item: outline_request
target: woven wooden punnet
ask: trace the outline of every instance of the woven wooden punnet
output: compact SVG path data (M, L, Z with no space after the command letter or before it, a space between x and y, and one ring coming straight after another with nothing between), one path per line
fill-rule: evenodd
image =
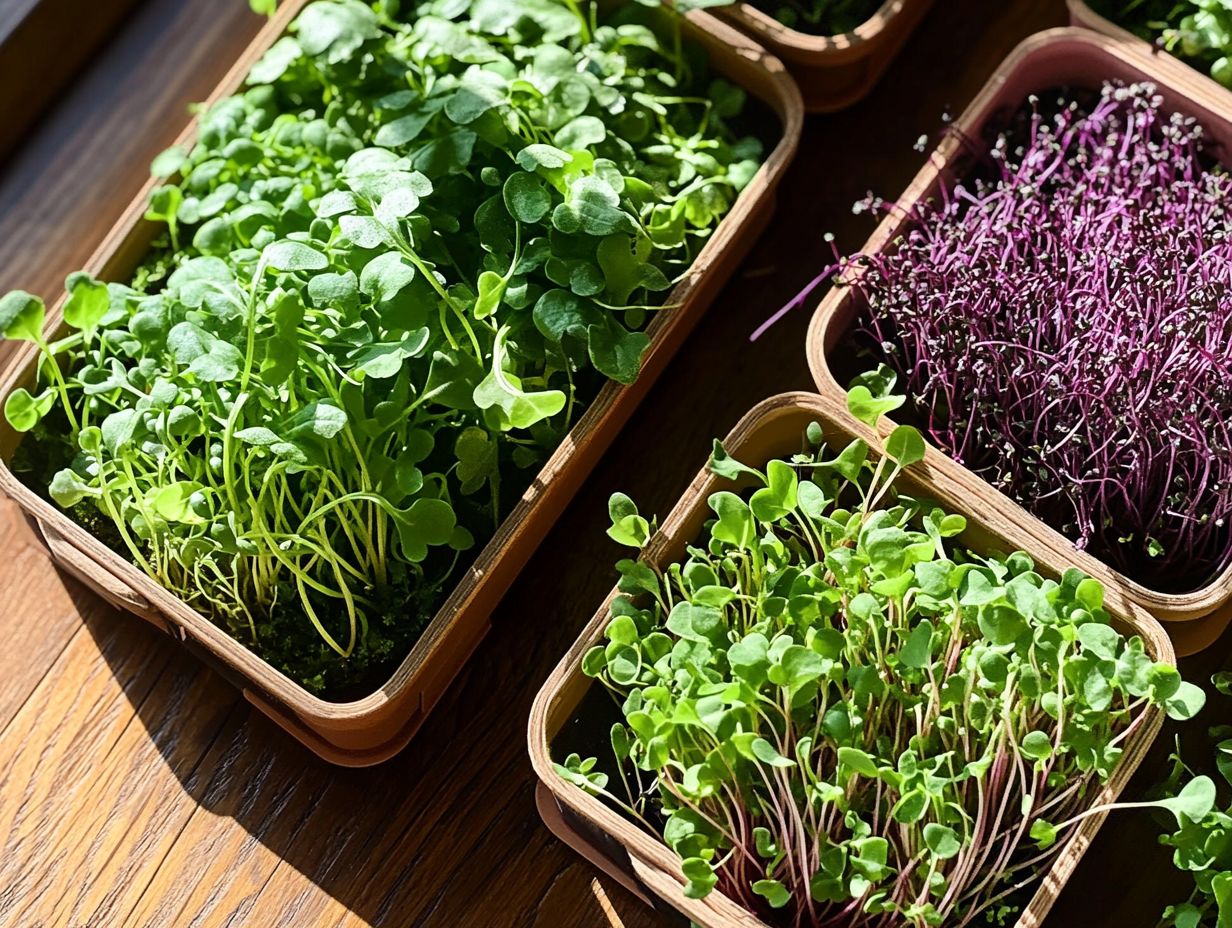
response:
M372 695L354 702L336 703L314 697L71 521L63 512L21 483L0 462L0 490L16 500L40 532L58 565L118 607L146 619L195 652L233 682L254 705L324 759L353 767L378 763L404 747L489 628L490 613L605 450L753 244L773 210L775 189L796 149L804 116L799 92L781 63L750 39L705 13L693 12L685 19L686 36L706 48L716 71L743 88L778 118L781 133L758 173L667 300L675 309L657 315L648 330L651 340L641 377L633 386L607 385L548 462L431 622L421 639L389 680ZM125 280L147 251L158 229L143 218L152 181L135 199L97 248L86 269L104 281ZM237 91L251 67L286 29L310 0L286 0L211 96L211 102ZM0 375L0 399L33 379L36 349L25 343ZM0 422L0 459L9 460L22 437ZM60 303L48 313L47 328L52 337L62 328ZM195 121L186 128L177 143L190 146L196 130Z
M583 675L580 664L586 652L603 638L611 602L619 593L614 589L540 691L532 708L528 734L530 757L540 780L538 802L546 823L561 838L649 903L671 907L705 928L768 928L762 921L718 892L701 901L685 898L679 859L657 835L646 832L604 802L562 779L553 769L553 742L563 731L587 724L577 710L591 686L602 686ZM1120 631L1140 635L1152 660L1176 663L1171 643L1158 623L1109 579L1107 569L1081 553L1065 557L1022 530L1020 510L931 447L924 461L906 470L897 484L909 493L937 500L944 509L966 516L969 528L958 540L973 551L1026 551L1042 574L1056 576L1072 565L1105 582L1107 609ZM848 415L844 398L799 393L782 395L763 402L744 417L723 443L733 458L755 465L799 451L802 434L810 422L819 422L830 448L842 448L856 436L872 441L872 432ZM711 493L731 485L703 469L645 549L644 558L662 567L680 558L712 514L706 502ZM1017 923L1016 928L1037 928L1103 822L1102 814L1085 819L1067 841ZM1151 706L1142 726L1124 743L1125 753L1108 783L1092 799L1092 806L1116 800L1141 761L1164 721L1161 711Z

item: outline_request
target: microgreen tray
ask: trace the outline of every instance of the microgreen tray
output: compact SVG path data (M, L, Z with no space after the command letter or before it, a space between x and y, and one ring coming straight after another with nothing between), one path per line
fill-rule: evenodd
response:
M662 902L704 928L767 928L764 922L718 890L700 900L686 897L680 860L657 835L648 832L596 796L561 776L556 766L567 752L601 750L608 736L612 700L583 670L583 657L604 639L620 589L614 589L542 688L533 705L528 730L529 752L540 782L539 804L549 828L590 860L647 900ZM1098 564L1077 552L1071 557L1050 548L1022 529L1019 511L931 447L920 462L907 468L894 484L912 498L934 500L944 511L966 517L966 528L955 541L975 553L1024 551L1042 576L1057 578L1071 566L1089 574ZM749 412L722 443L728 459L759 467L767 461L793 454L811 423L819 423L825 447L836 452L858 437L874 445L872 430L854 421L841 397L797 393L772 397ZM731 487L729 480L704 469L643 550L642 561L663 569L679 560L713 514L709 502L713 493ZM1016 928L1033 928L1041 924L1105 818L1095 813L1075 827L1049 870L1040 875L1036 889L1016 923ZM1174 666L1173 646L1158 622L1115 586L1107 585L1104 606L1118 632L1140 636L1150 659ZM1088 809L1116 801L1161 728L1162 712L1150 707L1141 723L1123 743L1124 752L1104 786L1088 798ZM889 435L892 425L882 419L882 436Z
M0 488L20 505L45 540L56 563L119 608L147 619L205 660L235 684L254 705L319 755L340 765L359 766L380 762L400 750L410 739L488 629L490 613L590 471L751 246L772 211L775 189L795 150L800 135L803 110L797 88L780 63L751 40L703 12L693 12L682 25L685 38L704 47L715 71L756 99L779 123L759 170L665 301L672 309L658 314L646 329L649 341L639 378L629 386L608 383L544 465L527 490L461 578L413 648L385 683L363 698L337 703L311 694L74 522L58 507L16 478L7 466L0 467ZM84 270L103 281L125 281L145 258L160 227L144 218L156 181L150 181L99 245ZM279 39L310 0L287 0L210 97L211 103L237 92L253 66ZM38 351L26 341L0 375L0 400L33 382ZM9 462L22 437L7 424L0 426L0 458ZM63 301L49 311L44 331L53 339L64 333ZM193 121L176 144L189 149L197 131Z
M1167 108L1198 119L1218 152L1232 151L1232 123L1222 89L1170 56L1152 54L1144 43L1119 41L1084 30L1068 28L1045 31L1025 41L1011 54L951 130L897 203L900 208L887 216L861 251L868 256L889 248L908 228L913 204L932 197L943 183L964 177L982 152L975 151L972 140L982 140L985 127L1018 109L1031 94L1061 87L1098 89L1105 80L1154 83ZM1232 620L1232 568L1226 569L1206 586L1188 593L1164 593L1151 589L1096 560L1096 569L1087 571L1121 590L1164 623L1181 655L1193 654L1213 642ZM830 359L859 316L858 298L852 287L836 286L826 295L813 316L807 346L809 362L819 391L829 396L842 396L845 388L837 378ZM968 471L969 476L1000 502L1013 507L1022 530L1064 558L1078 554L1070 541Z

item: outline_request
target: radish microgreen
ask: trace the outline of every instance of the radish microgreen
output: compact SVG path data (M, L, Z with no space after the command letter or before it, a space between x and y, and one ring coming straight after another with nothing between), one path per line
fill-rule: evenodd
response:
M611 730L614 766L573 755L556 767L561 776L648 824L661 819L663 838L681 857L686 896L703 897L717 889L775 925L958 926L1007 913L1050 864L1080 822L1107 810L1095 800L1153 705L1182 720L1201 709L1204 693L1111 624L1101 584L1072 568L1056 579L1040 574L1028 554L974 551L963 544L966 520L896 487L903 470L925 457L921 435L903 426L877 452L859 439L834 452L816 424L804 436L804 452L754 470L716 446L711 469L751 489L718 491L708 498L714 517L678 563L622 560L620 587L602 643L586 653L582 669L616 695L624 719ZM1169 810L1181 825L1202 820L1214 801L1211 781L1198 777L1172 796L1148 805ZM627 497L616 496L611 508L613 540L640 551L654 529ZM894 402L871 403L868 390L850 396L850 412L872 425Z

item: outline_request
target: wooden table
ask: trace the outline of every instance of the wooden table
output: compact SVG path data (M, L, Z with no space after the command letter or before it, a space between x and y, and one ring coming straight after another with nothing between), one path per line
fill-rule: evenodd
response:
M605 500L616 488L632 493L646 512L665 512L706 458L711 437L724 434L751 405L772 393L811 386L802 347L808 314L800 311L752 346L747 337L759 321L789 298L826 260L823 232L833 231L843 249L859 248L872 224L849 209L867 190L897 196L922 162L915 142L965 105L1009 50L1029 33L1064 21L1062 0L942 0L878 91L850 113L809 121L800 155L783 189L777 221L493 617L494 630L408 750L379 769L337 770L317 760L249 708L231 687L138 620L118 613L55 571L10 503L0 503L0 841L0 924L18 926L438 926L455 928L647 928L675 923L651 913L553 839L536 816L524 725L534 693L611 584L616 549L604 538ZM204 96L259 25L241 0L148 0L0 175L0 287L22 286L51 296L141 184L149 160L179 132L188 102ZM1180 895L1147 815L1128 814L1108 827L1050 925L1151 926L1164 901Z

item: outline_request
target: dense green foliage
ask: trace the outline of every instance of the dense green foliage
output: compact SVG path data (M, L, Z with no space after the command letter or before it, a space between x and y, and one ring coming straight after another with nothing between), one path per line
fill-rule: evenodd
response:
M633 382L649 340L642 330L759 166L761 143L734 135L725 121L743 109L743 91L707 75L705 55L683 41L673 15L631 4L600 20L595 5L565 0L437 0L413 5L317 0L253 68L245 91L203 112L194 148L160 155L153 171L172 180L154 191L148 217L166 225L166 241L126 285L69 277L68 336L49 344L42 339L43 303L19 291L0 302L0 334L37 342L43 356L37 388L12 394L5 414L26 432L25 465L61 505L105 516L124 551L149 574L314 691L340 693L401 656L448 591L464 553L489 536L605 379Z
M627 802L617 796L595 758L568 757L557 772L583 789L604 795L647 823L664 819L663 837L682 859L687 895L702 897L717 888L776 926L956 926L1004 919L1059 851L1077 823L1097 812L1093 801L1152 704L1183 720L1203 705L1204 694L1111 625L1100 583L1071 568L1059 581L1043 577L1026 554L978 554L957 542L966 520L893 488L902 469L924 458L923 438L909 426L894 430L879 457L858 439L832 456L815 424L801 454L754 471L716 446L712 471L754 488L748 492L719 491L708 499L715 516L683 561L661 568L645 561L620 562L621 583L604 643L587 653L582 668L617 695L623 715L610 737ZM1209 812L1215 787L1199 777L1159 803L1187 826ZM626 497L613 497L611 538L636 549L645 545L653 528ZM903 402L860 385L848 397L852 413L870 424Z
M1168 50L1227 86L1232 87L1232 7L1224 0L1088 0L1090 6L1097 12L1151 42L1159 42Z
M1173 848L1173 862L1178 869L1192 876L1194 887L1189 899L1166 910L1161 925L1179 928L1227 928L1232 925L1232 807L1222 801L1200 819L1178 822L1176 829L1162 837L1162 843ZM1214 742L1214 765L1225 784L1232 785L1232 726L1221 724L1210 728L1208 734ZM1219 707L1221 715L1226 716L1227 697L1232 695L1232 674L1225 672L1214 675L1213 685L1225 698ZM1175 790L1177 782L1189 773L1180 755L1174 757L1175 767L1165 790ZM1184 757L1192 756L1186 751Z

